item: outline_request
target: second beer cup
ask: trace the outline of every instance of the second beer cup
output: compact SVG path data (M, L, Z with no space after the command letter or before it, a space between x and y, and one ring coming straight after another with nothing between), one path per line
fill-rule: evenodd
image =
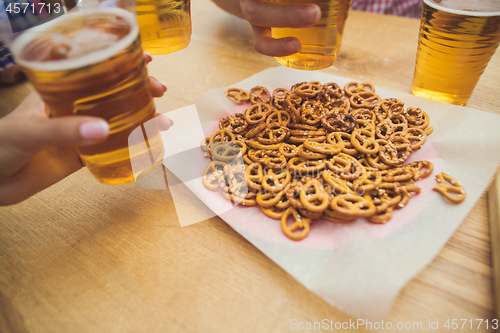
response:
M130 158L155 160L148 164L154 167L161 163L164 150L158 130L146 140L148 149L137 149L129 147L128 138L132 131L154 117L155 113L155 105L150 91L148 74L144 57L140 42L138 25L134 14L122 8L100 8L97 3L95 8L81 8L42 25L29 29L25 32L17 35L11 46L11 50L44 102L51 117L78 115L96 116L104 119L110 124L110 137L101 144L79 147L78 151L82 160L97 179L103 183L118 184L133 182L135 177ZM130 156L129 149L135 153ZM133 3L128 8L134 8ZM123 4L127 1L119 1Z
M458 105L465 105L472 94L479 80L500 42L500 0L424 0L421 22L415 70L412 87L412 93L418 96Z
M155 55L171 53L186 48L190 42L192 29L190 11L190 0L136 0L137 17L139 24L143 50Z
M302 46L299 52L289 56L276 58L278 62L285 66L292 68L306 70L316 70L332 66L336 60L342 40L343 32L349 9L351 4L351 0L271 0L281 4L308 4L312 3L318 5L321 10L321 19L315 26L304 28L272 28L272 38L296 37L300 41Z

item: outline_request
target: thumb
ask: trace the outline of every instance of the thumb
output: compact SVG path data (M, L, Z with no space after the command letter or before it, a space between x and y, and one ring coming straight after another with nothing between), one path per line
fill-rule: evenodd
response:
M32 116L30 117L25 117L25 122L18 123L8 129L9 134L5 133L7 138L10 137L13 144L26 151L35 151L44 146L52 145L65 146L80 146L93 144L104 141L108 137L109 131L109 125L105 120L96 117L78 116L73 116L54 118L48 118Z

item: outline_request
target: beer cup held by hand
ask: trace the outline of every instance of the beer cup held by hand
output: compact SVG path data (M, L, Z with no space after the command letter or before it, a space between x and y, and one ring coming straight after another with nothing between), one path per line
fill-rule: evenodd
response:
M319 6L321 10L321 19L315 26L304 28L271 28L272 38L296 37L301 43L301 48L299 52L289 56L281 57L276 58L278 62L285 66L292 68L306 70L315 70L332 66L336 59L341 45L344 27L348 14L349 9L351 4L351 0L273 0L273 2L284 4L298 4L302 3L306 4L313 3Z
M137 0L136 5L137 19L138 19L143 50L152 54L167 54L186 48L190 42L191 34L190 0Z
M159 132L148 139L148 149L140 151L130 147L135 156L130 156L128 140L130 133L136 128L155 116L155 108L149 85L149 79L143 52L141 48L137 22L133 14L121 8L100 8L65 15L48 23L32 28L14 40L11 46L13 53L44 102L51 117L78 115L94 116L103 118L110 124L110 137L103 143L78 148L81 159L99 181L111 184L120 184L134 181L130 158L155 158L152 164L159 165L163 156L163 148Z
M424 0L421 22L415 70L412 87L412 93L418 96L458 105L465 105L472 94L476 85L500 43L500 0L441 0Z

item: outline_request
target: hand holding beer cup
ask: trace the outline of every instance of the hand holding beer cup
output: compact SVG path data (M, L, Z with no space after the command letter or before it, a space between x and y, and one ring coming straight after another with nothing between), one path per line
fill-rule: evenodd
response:
M144 170L133 170L130 158L148 160L153 158L151 169L161 164L164 150L159 131L149 131L144 149L129 145L129 135L136 129L153 118L155 114L155 107L150 87L145 58L141 46L137 21L134 14L135 4L134 0L106 0L106 6L101 6L99 1L81 0L77 8L70 12L41 25L10 35L10 48L16 60L44 102L50 117L84 116L105 118L109 126L109 134L107 139L101 143L77 147L80 158L99 181L110 184L121 184L131 182Z
M229 0L214 0L218 5L227 11L244 18L252 25L254 36L254 46L257 51L266 55L275 56L278 62L283 65L292 68L306 70L315 70L331 66L335 61L340 48L345 23L352 0L273 0L269 1L255 0L239 0L239 7Z
M76 116L53 118L48 118L45 107L38 93L32 92L15 110L0 120L0 206L14 204L19 202L50 186L82 168L82 163L74 147L94 144L105 140L109 133L109 125L105 120L96 117ZM166 90L165 85L150 77L151 94L155 97L161 97ZM161 131L165 131L172 125L172 121L165 116L157 116L155 119ZM146 60L151 62L151 57L146 54Z
M424 0L417 53L416 64L412 87L412 93L418 96L458 105L465 105L472 94L476 85L500 43L500 1L496 0Z
M321 17L321 11L320 7L311 1L302 3L290 4L282 4L270 1L254 0L214 0L214 3L224 10L249 22L253 30L253 41L256 51L262 54L275 57L284 57L299 52L301 45L299 39L293 36L288 36L280 38L273 37L271 32L273 27L287 28L303 28L312 26L318 23Z

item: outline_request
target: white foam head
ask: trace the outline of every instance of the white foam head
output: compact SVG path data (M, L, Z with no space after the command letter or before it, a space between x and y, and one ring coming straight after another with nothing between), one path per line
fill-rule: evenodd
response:
M12 52L16 57L16 61L21 65L30 68L45 71L60 71L80 68L104 61L127 47L137 38L139 31L135 16L130 12L124 9L118 8L99 8L101 9L89 10L64 15L56 19L42 25L32 28L25 32L15 39L10 47ZM64 25L65 21L72 21L80 17L88 15L93 15L98 13L113 14L123 18L130 26L130 31L125 37L113 42L111 34L103 33L99 33L100 41L111 45L106 47L93 42L85 37L98 37L87 34L81 34L77 36L80 49L85 48L80 54L75 50L71 56L74 58L43 61L30 61L26 60L21 56L28 46L41 35L48 34L53 34L52 38L65 38L63 34L59 35L55 34L52 29L57 26Z

